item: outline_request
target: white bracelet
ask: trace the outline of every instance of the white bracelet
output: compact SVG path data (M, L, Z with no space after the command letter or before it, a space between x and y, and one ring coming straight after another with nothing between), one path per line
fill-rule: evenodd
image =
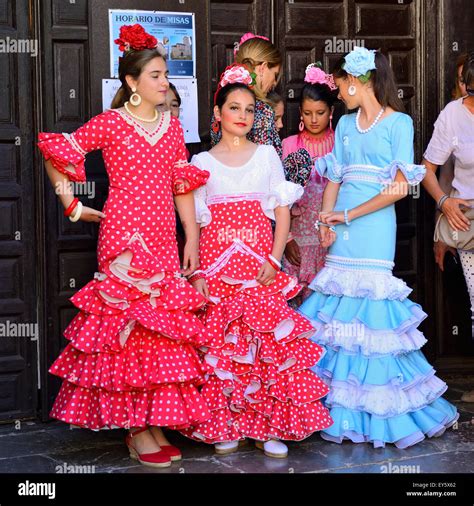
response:
M280 269L281 269L282 265L281 262L276 259L273 255L269 254L268 257L276 264L277 264Z
M68 217L71 222L76 222L80 219L81 213L82 215L83 206L82 202L79 201L76 208L74 213Z

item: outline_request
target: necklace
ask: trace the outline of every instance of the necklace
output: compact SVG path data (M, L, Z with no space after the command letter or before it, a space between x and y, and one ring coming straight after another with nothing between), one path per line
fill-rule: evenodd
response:
M318 158L324 155L328 152L332 150L333 145L333 141L332 130L328 129L323 137L317 138L311 136L304 130L300 134L299 145L305 148L313 159Z
M124 107L128 114L134 118L138 120L146 123L150 123L155 122L158 118L158 112L155 108L154 115L155 116L151 119L143 118L135 114L129 109L128 105L128 101L124 103Z
M359 124L359 120L361 112L361 109L359 108L356 115L356 128L358 132L364 134L364 133L368 133L371 129L373 129L380 119L383 114L385 110L385 107L382 107L373 122L369 127L365 129L361 129L360 125Z

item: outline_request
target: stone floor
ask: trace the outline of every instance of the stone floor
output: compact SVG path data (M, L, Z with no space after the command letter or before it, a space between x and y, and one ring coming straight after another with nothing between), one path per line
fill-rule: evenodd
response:
M403 451L388 445L385 449L374 449L368 445L357 445L347 442L341 445L324 442L317 433L301 443L289 444L290 449L288 459L277 459L266 457L250 443L235 453L224 457L216 456L210 446L193 442L174 432L169 432L169 440L181 448L184 456L183 460L172 464L170 468L158 470L147 468L130 459L123 441L124 431L116 430L94 432L80 429L70 429L68 425L57 421L47 423L25 422L17 429L11 424L0 426L0 473L29 472L49 473L66 472L127 473L355 473L419 472L424 473L474 473L474 404L463 403L459 400L464 390L474 388L474 378L446 377L449 387L446 398L457 405L460 412L460 419L456 428L448 430L442 437L427 440Z

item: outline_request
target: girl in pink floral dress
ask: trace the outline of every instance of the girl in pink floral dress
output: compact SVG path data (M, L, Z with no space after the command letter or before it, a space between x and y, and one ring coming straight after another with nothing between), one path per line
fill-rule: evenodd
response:
M193 190L206 183L209 173L187 163L182 126L169 112L158 113L155 107L165 101L168 85L166 62L156 48L156 39L146 33L140 25L122 28L118 42L125 51L120 61L119 71L122 84L110 109L95 117L71 134L39 133L39 144L51 183L67 190L59 195L70 221L99 222L98 261L99 270L91 281L70 299L80 311L63 333L70 342L51 367L50 372L64 379L51 412L52 417L77 426L94 430L109 428L130 428L126 441L131 457L150 467L165 467L182 457L180 451L168 442L160 427L182 428L205 420L211 415L197 388L203 381L203 370L196 350L205 336L202 325L194 313L206 300L181 276L191 274L198 264L198 239L196 233ZM101 149L110 182L108 197L102 212L85 206L73 196L68 181L85 182L84 162L86 153ZM177 247L174 203L185 226L187 238L184 254L184 272L180 272Z
M208 183L196 191L197 219L201 226L200 247L202 271L197 271L191 279L194 286L210 300L202 316L209 338L202 348L209 377L201 392L212 411L211 419L183 432L192 438L213 444L218 454L230 453L238 449L238 441L246 437L256 440L256 446L272 457L287 457L287 446L280 440L301 440L333 423L320 399L329 392L324 383L310 369L321 357L322 349L309 339L314 330L310 322L288 306L287 301L298 293L297 281L280 270L280 261L285 246L290 223L289 206L303 195L302 186L286 181L280 159L273 146L257 145L246 138L254 121L255 96L248 86L251 82L250 74L243 67L235 66L224 71L216 97L214 115L220 123L221 139L212 150L193 156L192 163L211 172ZM274 236L271 225L272 218L276 223Z
M299 133L283 140L283 157L288 180L304 184L305 180L297 179L305 170L308 177L303 196L291 209L292 219L289 240L285 250L284 267L285 272L296 277L304 289L294 302L299 305L312 291L307 287L319 270L323 267L326 250L322 248L314 228L322 202L322 196L327 182L314 171L310 172L315 160L332 151L334 144L334 134L331 123L334 102L336 98L333 92L335 88L330 76L313 64L306 69L305 84L301 92L300 103L301 119Z

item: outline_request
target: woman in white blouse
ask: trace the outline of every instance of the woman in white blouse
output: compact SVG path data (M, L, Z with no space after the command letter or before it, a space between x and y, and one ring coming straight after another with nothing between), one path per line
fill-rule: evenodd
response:
M438 208L445 214L449 223L454 230L469 230L470 222L461 210L463 206L470 207L474 206L474 52L471 52L463 66L462 79L465 85L466 95L449 103L440 113L435 123L433 135L427 148L422 162L428 170L422 184L438 204ZM470 296L473 325L474 331L474 251L458 250ZM444 164L451 155L454 162L454 178L452 182L452 190L449 196L442 190L436 177L437 167ZM463 400L467 402L474 402L474 390L463 395Z

